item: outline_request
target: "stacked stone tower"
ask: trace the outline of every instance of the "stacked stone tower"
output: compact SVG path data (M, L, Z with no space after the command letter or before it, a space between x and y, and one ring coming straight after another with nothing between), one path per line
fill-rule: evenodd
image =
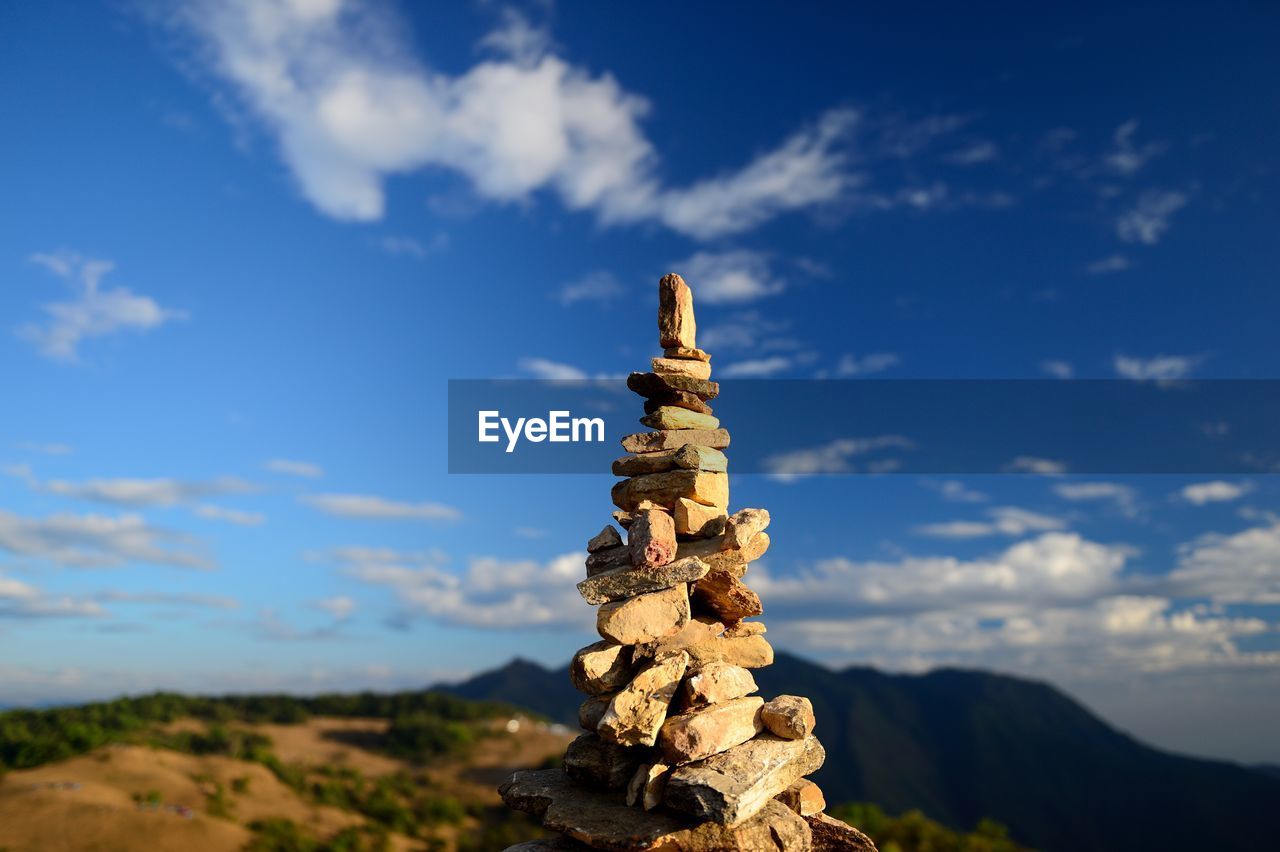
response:
M809 699L795 696L759 697L752 670L771 665L774 653L765 636L761 599L742 580L749 566L769 549L769 512L750 508L730 514L726 450L731 440L708 404L720 390L711 379L710 354L698 349L691 290L678 274L660 279L658 324L663 356L652 358L652 372L630 374L628 387L645 399L642 424L653 430L627 436L622 443L628 454L613 462L615 520L626 532L626 542L612 524L587 542L586 578L577 586L586 603L597 606L597 628L602 640L578 651L570 667L574 685L587 696L578 714L584 733L569 746L560 769L518 772L499 790L508 806L536 815L557 838L514 846L507 852L561 849L678 850L874 849L864 835L822 814L825 804L821 790L805 777L820 767L826 754L813 733L815 718Z

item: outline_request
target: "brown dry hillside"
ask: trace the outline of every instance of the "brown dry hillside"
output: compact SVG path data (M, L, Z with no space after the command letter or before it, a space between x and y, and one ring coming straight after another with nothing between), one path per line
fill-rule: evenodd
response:
M388 721L380 719L316 717L299 724L236 724L231 729L269 736L272 752L285 769L219 755L197 755L149 745L113 744L65 761L9 772L0 778L0 850L7 852L58 852L62 850L155 850L159 852L229 852L256 845L263 849L487 849L485 826L500 805L494 786L514 769L542 764L551 756L562 753L570 737L564 730L524 718L508 732L505 721L483 723L489 735L479 738L464 757L443 758L419 767L377 751ZM250 828L252 822L275 819L291 821L306 838L324 845L345 829L370 828L366 833L348 832L350 845L269 846L270 838ZM389 801L416 815L415 838L392 828L400 817ZM206 723L185 719L156 729L161 734L204 731ZM511 827L510 831L528 833L527 826Z

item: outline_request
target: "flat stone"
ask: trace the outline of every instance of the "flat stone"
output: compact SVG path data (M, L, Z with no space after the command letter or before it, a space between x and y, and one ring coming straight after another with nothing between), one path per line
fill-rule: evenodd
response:
M696 708L684 713L668 717L662 727L658 742L664 759L673 764L683 764L704 759L746 742L763 729L758 715L764 700L757 696L748 696Z
M804 818L811 830L812 852L877 852L877 848L872 840L859 830L835 818L819 813Z
M639 806L648 811L660 805L665 788L666 779L672 767L660 762L641 764L628 786L626 804L632 807Z
M628 532L628 544L632 566L648 568L656 568L671 562L675 557L677 545L674 519L670 513L658 508L651 508L637 512Z
M778 794L775 798L795 812L805 817L820 813L826 809L825 797L818 785L807 779L800 779Z
M605 603L599 607L597 614L597 629L601 636L624 645L634 645L653 641L676 633L688 623L690 615L687 587L682 584L669 589L640 595L623 601Z
M769 526L771 516L767 510L747 508L739 511L730 516L726 524L725 539L725 549L739 550L743 549L761 532Z
M705 401L715 398L719 392L719 384L713 381L693 379L686 376L645 372L632 372L627 379L627 387L638 395L648 398L659 398L674 392L684 392L692 394Z
M558 835L554 837L530 840L507 847L503 852L585 852L592 848L562 835Z
M753 818L733 827L695 820L683 815L660 809L649 812L627 807L622 796L595 789L585 789L574 784L557 769L518 772L498 789L506 805L539 817L547 829L563 833L594 848L619 852L654 850L689 852L810 852L811 844L808 823L779 802L772 801Z
M685 704L690 707L711 704L718 704L749 695L759 689L750 671L742 667L721 662L711 662L693 671L686 677L682 692L682 698Z
M575 688L582 692L593 695L616 690L627 684L632 677L631 649L623 645L608 641L600 641L579 650L574 656L570 665L570 678Z
M634 646L632 659L637 664L708 642L720 636L724 629L724 625L707 616L699 616L693 618L675 634L646 643Z
M711 361L711 354L703 350L695 348L675 347L668 347L664 349L664 357L670 359L680 359L697 360L707 362Z
M649 500L667 509L673 509L677 500L683 497L705 505L718 506L727 506L729 497L728 479L727 474L694 470L674 470L668 472L644 475L620 481L612 488L611 497L614 504L621 509L634 512L642 501Z
M705 361L686 358L680 358L654 357L651 362L653 372L661 374L672 374L686 376L693 379L710 380L711 366Z
M668 708L679 686L687 667L689 658L687 653L682 652L658 660L639 671L628 685L617 693L599 723L597 730L602 739L628 746L653 746L667 716Z
M595 733L616 692L606 692L598 695L594 695L585 700L579 707L578 716L581 729Z
M766 532L760 532L741 550L725 549L724 536L679 542L676 557L697 556L707 562L713 571L720 570L726 571L740 578L745 575L749 563L758 559L767 551L771 540Z
M618 546L622 544L622 538L615 528L610 525L606 525L599 533L588 541L587 548L588 553L593 554L597 552Z
M773 664L774 654L771 644L761 635L730 637L722 636L689 646L685 649L690 654L692 666L699 667L711 662L723 662L751 669L766 667Z
M659 284L659 300L658 323L660 345L664 347L696 348L696 322L694 313L692 291L678 274L670 273L661 278Z
M707 538L723 534L726 517L725 508L717 506L705 506L685 498L679 498L674 507L675 533L679 536Z
M764 635L767 631L767 626L762 622L756 622L740 621L728 628L724 634L727 637L742 637L758 635Z
M657 408L651 413L641 418L640 422L644 425L656 430L690 429L712 430L717 429L720 423L719 419L710 414L701 413L681 407L664 405Z
M600 786L607 789L621 789L627 784L641 760L641 750L628 748L602 739L593 732L578 736L567 748L562 763L565 773L580 784Z
M708 572L694 587L692 599L701 612L709 613L726 622L732 623L748 617L762 614L763 609L760 597L730 570L722 567Z
M597 574L578 583L577 588L584 599L589 603L595 605L624 600L639 595L668 589L679 584L694 582L705 576L708 570L707 564L696 557L689 557L654 568L626 566Z
M631 434L621 439L621 444L628 453L645 453L677 448L686 445L698 445L723 450L730 445L730 435L726 429L706 430L664 430Z
M811 701L805 697L790 695L783 695L775 698L765 704L761 714L762 721L771 733L782 738L796 740L805 738L812 734L816 721Z
M665 805L694 816L732 826L752 817L794 782L820 768L825 758L825 752L815 737L799 740L786 740L764 734L700 761L676 768L669 778L664 798Z
M645 414L652 414L659 408L665 406L672 406L703 414L709 415L713 413L713 409L704 401L694 394L683 391L674 391L668 394L646 399L643 405Z
M718 449L687 444L676 448L654 452L620 457L613 462L612 471L615 476L634 476L664 472L677 469L700 470L715 472L727 472L727 457Z
M615 546L606 548L593 553L589 553L585 563L586 571L588 577L616 568L630 566L630 550L624 545L620 544Z

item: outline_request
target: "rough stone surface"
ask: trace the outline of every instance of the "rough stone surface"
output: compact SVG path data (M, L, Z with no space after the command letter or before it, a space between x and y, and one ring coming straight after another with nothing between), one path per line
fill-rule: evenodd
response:
M676 633L689 622L690 610L686 586L679 585L669 589L641 595L622 601L606 603L600 606L597 615L597 629L601 636L623 645L634 645L653 641Z
M570 664L570 677L576 689L587 694L594 695L619 689L629 682L632 674L631 649L623 645L608 641L600 641L578 650Z
M608 692L591 696L580 705L578 715L580 727L589 732L595 732L608 707L616 693Z
M765 734L701 761L675 768L668 781L664 801L668 806L694 816L728 825L735 825L755 815L777 795L797 780L819 769L826 755L822 747L813 736L802 740L786 740Z
M772 801L753 818L733 827L698 821L662 809L649 812L627 807L623 796L576 786L558 770L519 771L498 790L507 805L540 818L547 829L563 833L596 849L630 852L637 850L661 850L671 852L769 852L776 849L791 852L809 852L811 845L808 823L779 802Z
M707 362L711 361L711 354L696 348L672 347L668 347L664 349L664 357L670 359L682 359L697 360Z
M634 646L632 659L638 664L667 654L685 650L694 646L706 643L720 636L724 630L724 625L708 616L698 616L692 618L682 629L675 634L646 643Z
M816 723L815 717L811 701L805 697L790 695L783 695L775 698L765 704L761 714L762 721L771 733L783 738L795 740L802 739L812 734Z
M740 578L746 573L749 563L761 557L767 550L771 540L766 532L761 532L754 537L745 548L739 550L725 549L723 536L717 536L713 538L679 542L677 557L697 556L707 561L713 571L724 570Z
M761 635L752 635L737 637L718 637L686 648L690 655L692 666L701 666L711 662L723 662L751 669L765 667L773 663L774 653L771 644Z
M588 553L592 554L606 549L615 547L622 544L622 539L619 533L610 525L606 525L599 533L588 541L587 547Z
M744 548L761 532L768 527L770 520L770 513L764 509L749 509L741 510L730 516L726 524L725 541L725 549L740 550Z
M752 622L742 621L733 625L725 631L724 635L731 638L736 637L742 637L758 635L764 635L767 631L767 626L762 622Z
M689 658L687 653L682 652L654 662L638 672L629 684L617 693L600 721L597 730L602 738L622 745L639 746L653 746L688 664Z
M726 702L749 695L759 689L750 671L742 667L720 662L711 662L693 671L687 677L683 685L682 698L686 705L692 707Z
M633 453L645 453L677 448L686 445L698 445L722 450L728 447L731 439L727 430L722 429L714 430L665 430L632 434L620 439L624 450Z
M671 767L659 761L642 765L637 771L628 786L626 802L628 806L639 806L648 811L660 805L665 788L666 779Z
M815 814L804 818L811 830L812 852L878 852L874 842L859 830L839 820L823 814Z
M649 500L667 509L672 509L679 498L684 497L705 505L728 506L728 474L690 470L675 470L666 472L646 475L620 481L612 489L611 496L614 504L624 510L634 512L642 501Z
M709 380L712 371L708 362L684 358L663 358L654 357L651 362L653 372L661 374L673 374L686 376L690 378L702 380Z
M636 596L670 588L682 583L694 582L705 576L708 570L707 564L696 557L687 557L655 568L627 566L597 574L578 583L577 588L584 599L589 603L595 605L622 600Z
M644 425L656 430L692 429L711 430L719 428L720 423L719 419L710 414L671 405L663 405L658 407L651 413L641 418L640 422Z
M670 273L659 279L659 300L658 325L660 345L664 347L696 348L696 322L694 313L692 292L679 274Z
M704 759L746 742L762 730L759 711L764 702L759 696L750 696L701 707L667 718L661 729L659 743L664 759L673 764L683 764Z
M665 565L674 559L677 547L675 525L672 514L657 508L652 508L637 512L631 525L628 530L628 544L632 566L655 568Z
M626 545L619 544L615 546L599 550L594 553L589 553L585 563L587 577L613 569L630 565L630 551Z
M725 509L717 506L705 506L685 498L679 498L674 507L675 532L679 536L706 538L719 535L723 532L726 519Z
M621 789L627 784L641 760L640 751L605 741L592 732L578 736L568 747L563 758L563 767L566 774L580 784L597 785L609 789Z
M639 395L648 398L659 398L677 391L693 394L705 401L715 398L720 390L717 382L700 380L678 375L652 373L632 372L627 379L627 387Z
M709 572L694 586L693 599L700 612L710 613L727 622L735 622L748 617L762 614L763 609L760 597L728 569L720 568Z
M725 472L727 468L727 459L722 451L709 447L687 444L674 449L636 455L631 455L618 458L612 463L612 471L615 476L636 476L678 469L701 470L715 472Z
M713 414L713 409L706 402L696 395L685 391L674 391L668 394L646 399L643 404L645 415L652 414L658 409L665 406L672 406L707 415Z
M795 812L805 817L820 813L826 809L825 797L818 785L807 779L800 779L774 797Z

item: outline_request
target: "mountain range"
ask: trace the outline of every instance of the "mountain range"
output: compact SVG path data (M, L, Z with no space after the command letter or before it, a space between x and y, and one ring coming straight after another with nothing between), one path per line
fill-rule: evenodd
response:
M1280 776L1237 764L1181 756L1153 748L1114 728L1050 684L980 671L943 669L920 675L889 674L866 666L834 670L779 652L773 666L754 672L762 695L797 694L811 698L820 724L817 733L827 750L826 764L814 777L830 804L873 802L893 813L914 809L958 829L970 829L985 816L1007 825L1016 841L1049 852L1213 849L1217 852L1275 849L1280 842ZM439 689L462 697L509 702L575 726L581 695L572 688L567 672L518 659L501 668Z

